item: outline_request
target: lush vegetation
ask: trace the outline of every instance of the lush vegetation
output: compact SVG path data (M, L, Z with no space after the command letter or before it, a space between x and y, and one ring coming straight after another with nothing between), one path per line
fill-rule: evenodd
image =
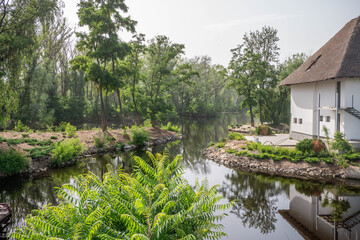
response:
M0 149L0 172L4 173L5 174L9 174L9 175L18 173L24 170L28 165L28 160L21 154L14 149L10 149L6 150Z
M82 153L83 151L83 144L80 143L80 139L78 138L70 138L72 139L67 139L63 141L56 143L56 144L52 152L52 154L51 163L57 166L59 166L63 163L65 163L72 160Z
M207 180L196 184L194 188L182 178L183 170L180 156L170 161L169 153L165 151L164 155L159 154L155 156L148 152L151 164L138 157L134 157L134 161L138 167L134 174L130 175L121 171L115 172L109 167L109 171L101 179L90 172L84 176L78 176L73 184L63 185L58 191L60 202L58 206L47 205L43 209L34 211L26 218L24 226L16 230L10 237L17 239L51 238L62 239L207 239L218 239L226 235L222 231L222 225L217 223L226 215L220 211L230 208L231 204L221 205L216 204L221 198L218 194L217 186L210 187Z
M265 125L260 125L256 127L255 132L258 135L264 136L271 135L273 134L272 130L269 126Z
M161 128L169 131L178 132L180 131L180 128L177 126L170 123L172 122L168 122L167 125L162 125Z
M350 145L341 133L337 136L332 143L332 148L338 151L336 152L329 152L321 139L305 139L297 143L295 149L290 148L278 147L270 145L263 145L260 143L243 141L245 142L241 146L242 150L231 149L227 148L225 152L232 154L246 156L252 159L272 159L275 161L287 160L294 162L304 161L313 164L322 161L328 164L333 164L335 163L342 167L346 167L352 164L356 164L355 162L360 160L360 152L354 152ZM230 133L227 139L234 140L246 140L240 133ZM217 148L224 148L227 140L225 139L217 143L210 142L208 147L213 146ZM348 151L344 151L344 149L348 149ZM341 155L337 153L341 151Z
M229 82L228 84L231 88L235 89L238 94L243 97L241 104L243 108L249 109L251 121L251 125L254 126L254 117L258 116L261 124L266 121L274 124L285 123L289 123L290 115L290 101L289 99L290 91L288 87L279 87L279 82L284 79L301 65L307 57L303 54L296 54L289 58L283 63L279 64L278 58L279 54L277 30L271 27L263 27L261 31L251 31L243 36L243 43L231 50L232 56L228 69Z
M148 142L150 138L149 135L149 133L143 128L139 127L135 127L131 129L131 143L138 147L145 146L146 142Z

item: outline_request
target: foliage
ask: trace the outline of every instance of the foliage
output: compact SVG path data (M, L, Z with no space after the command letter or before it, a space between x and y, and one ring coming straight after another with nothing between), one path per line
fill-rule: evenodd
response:
M146 142L148 142L150 140L149 133L143 128L134 128L136 129L131 129L131 143L138 147L145 146Z
M51 136L50 139L57 140L59 138L56 136Z
M17 132L32 132L33 130L27 126L23 124L21 120L18 120L17 124L15 125L14 130Z
M53 143L49 140L41 140L25 138L19 139L12 139L0 138L0 144L1 142L5 142L9 145L7 146L12 146L24 143L26 143L32 146L37 146L35 145L42 146L50 145Z
M72 137L71 138L76 136L76 130L77 130L75 126L74 126L69 123L67 123L65 129L66 134L68 137Z
M59 166L63 163L67 162L73 159L79 155L82 154L83 150L83 144L81 143L79 138L70 138L72 139L67 139L64 141L60 142L55 145L55 147L52 152L52 156L51 163L57 166Z
M226 145L225 144L224 142L220 142L216 144L215 147L218 148L222 148Z
M22 134L23 139L24 138L28 138L29 136L29 134Z
M105 140L104 137L99 137L93 136L94 144L96 147L100 149L100 148L104 148L105 144Z
M29 149L24 149L30 153L27 155L33 159L37 159L49 156L52 152L55 146L53 143L52 145L36 147Z
M231 140L245 140L245 137L241 134L237 132L231 132L228 134L228 138Z
M195 184L195 188L191 187L189 183L181 177L184 171L180 162L182 157L178 156L170 162L169 153L165 151L164 155L159 154L155 156L148 152L151 161L151 165L139 157L134 157L134 161L138 168L134 175L129 175L120 171L115 174L108 164L109 171L101 179L91 173L84 176L78 176L73 184L63 185L58 191L60 202L58 206L47 205L43 209L33 211L32 215L27 216L24 226L15 230L11 237L15 239L27 239L40 234L44 237L49 238L110 239L219 239L227 234L221 232L223 226L215 222L223 219L226 214L217 212L230 208L232 204L220 205L216 204L222 197L217 195L217 186L210 187L207 180Z
M62 122L57 126L55 128L55 132L65 132L66 130L66 128L69 123L63 122Z
M331 149L333 149L339 151L339 153L350 153L354 150L353 149L350 143L345 139L345 135L344 134L340 132L336 132L334 136L334 140L331 144Z
M305 138L307 139L305 139L301 141L296 144L296 150L301 151L303 153L311 153L313 148L313 143L312 145L313 140L311 139Z
M326 148L326 147L322 140L320 139L314 139L312 142L312 151L316 153L316 154L320 154L319 153L324 151Z
M264 136L271 135L273 134L272 130L269 126L265 125L260 125L256 127L255 132L257 135Z
M14 149L12 148L8 150L0 149L0 171L4 173L9 175L18 173L24 170L28 165L28 160L21 154Z
M161 128L169 131L176 132L180 132L180 128L176 125L172 125L171 122L168 122L166 126L162 125L161 124Z
M332 214L332 217L333 221L341 221L342 219L343 214L349 210L351 206L348 200L340 199L338 199L338 197L333 198L329 198L327 195L322 202L320 206L325 207L330 206L334 210Z

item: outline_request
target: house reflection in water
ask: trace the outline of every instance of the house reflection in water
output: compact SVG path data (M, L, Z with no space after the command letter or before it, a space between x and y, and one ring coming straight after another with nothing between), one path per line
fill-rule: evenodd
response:
M283 218L287 220L290 225L295 228L304 239L339 240L347 240L360 239L360 196L348 194L349 195L340 195L334 190L324 190L323 193L313 194L310 196L300 193L296 190L294 184L290 188L290 205L288 210L279 210L279 212Z

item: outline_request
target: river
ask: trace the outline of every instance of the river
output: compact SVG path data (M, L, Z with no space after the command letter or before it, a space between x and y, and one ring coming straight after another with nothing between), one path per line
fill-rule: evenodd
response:
M184 177L193 185L197 179L201 180L205 178L209 180L210 185L219 185L220 192L224 197L221 204L236 199L234 206L228 210L228 216L223 220L224 230L228 235L225 239L356 239L360 233L360 192L339 187L329 185L243 172L233 170L215 163L207 159L201 154L210 141L218 141L227 136L227 126L231 123L245 123L249 120L243 114L222 114L215 118L191 119L185 120L179 124L183 137L181 141L147 150L154 152L161 151L167 146L172 156L182 154L185 167ZM143 155L143 152L133 153L110 154L86 159L73 166L62 169L57 169L29 178L14 177L0 180L0 202L10 202L13 212L13 221L8 230L10 231L15 227L22 225L27 214L45 204L57 204L55 187L59 187L63 184L73 182L74 177L87 171L91 171L100 176L105 172L107 163L112 164L114 168L124 168L126 172L132 170L131 155L136 154ZM334 213L340 213L340 217L334 226Z

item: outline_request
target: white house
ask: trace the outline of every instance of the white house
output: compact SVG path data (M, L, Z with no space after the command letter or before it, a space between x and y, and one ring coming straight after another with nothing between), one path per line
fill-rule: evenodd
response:
M348 140L360 140L360 16L349 22L333 37L322 47L295 71L282 81L280 85L287 86L291 86L291 114L290 137L300 140L305 138L324 137L323 126L326 126L330 131L330 136L333 136L335 132L339 131L343 132Z

